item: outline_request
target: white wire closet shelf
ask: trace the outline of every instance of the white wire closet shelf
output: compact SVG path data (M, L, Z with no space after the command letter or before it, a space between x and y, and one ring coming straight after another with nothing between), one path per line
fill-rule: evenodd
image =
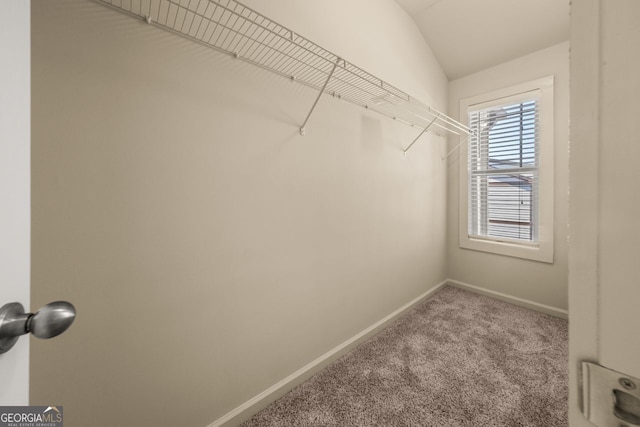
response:
M428 130L438 128L457 135L471 134L471 130L467 127L340 57L235 0L95 0L101 3L191 40L318 90L319 94L300 129L302 135L305 131L305 127L323 93L371 110L422 130L416 139L404 149L405 153Z

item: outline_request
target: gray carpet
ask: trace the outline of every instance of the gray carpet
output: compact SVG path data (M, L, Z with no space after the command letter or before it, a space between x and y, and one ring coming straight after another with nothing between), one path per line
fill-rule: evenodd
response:
M473 426L529 426L552 427L567 426L568 368L568 334L566 321L452 287L445 287L430 299L421 303L409 313L245 422L242 426Z

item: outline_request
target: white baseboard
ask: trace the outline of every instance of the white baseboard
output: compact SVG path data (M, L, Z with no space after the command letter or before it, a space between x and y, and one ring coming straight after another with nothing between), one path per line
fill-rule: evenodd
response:
M236 426L286 393L358 345L371 336L387 326L397 318L412 308L416 304L429 297L446 285L450 281L446 280L439 283L430 289L377 322L293 373L218 419L207 427Z
M452 279L448 279L447 283L452 286L498 299L509 303L545 313L559 318L568 319L568 310L557 308L532 301L516 297L506 294Z

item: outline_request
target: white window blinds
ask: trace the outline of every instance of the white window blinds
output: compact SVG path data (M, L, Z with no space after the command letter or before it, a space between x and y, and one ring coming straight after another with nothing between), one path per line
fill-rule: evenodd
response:
M471 106L469 110L469 127L476 132L470 138L468 153L468 232L470 237L506 241L514 240L520 243L538 243L538 228L539 148L539 103L535 93L525 96L518 96L516 100L504 100L499 103L479 108Z

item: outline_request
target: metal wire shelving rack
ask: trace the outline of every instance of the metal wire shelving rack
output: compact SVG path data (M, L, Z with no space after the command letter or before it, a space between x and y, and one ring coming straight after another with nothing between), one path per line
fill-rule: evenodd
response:
M438 128L457 135L471 135L471 130L467 127L333 53L235 0L95 0L100 3L205 46L217 50L320 91L300 128L300 133L304 135L306 125L323 94L350 102L421 130L420 134L403 150L405 154L422 135L430 129Z

